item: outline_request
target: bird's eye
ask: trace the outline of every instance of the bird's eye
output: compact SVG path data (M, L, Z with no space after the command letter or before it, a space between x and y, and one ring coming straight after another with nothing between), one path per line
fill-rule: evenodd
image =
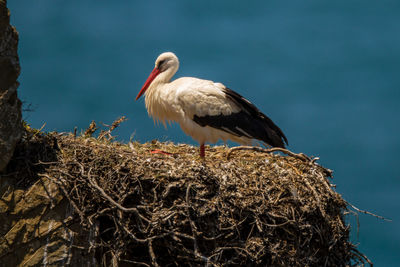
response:
M159 69L162 65L163 64L165 63L165 60L161 60L158 65L158 67Z

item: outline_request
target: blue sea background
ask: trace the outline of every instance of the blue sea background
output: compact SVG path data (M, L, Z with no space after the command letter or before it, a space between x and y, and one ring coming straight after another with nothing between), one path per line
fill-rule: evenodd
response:
M181 67L176 77L192 76L221 82L245 96L269 116L283 129L289 140L290 150L320 157L320 163L333 170L336 189L345 199L358 207L392 219L390 223L365 214L359 214L360 227L358 232L355 218L347 218L352 225L352 241L378 266L399 266L400 234L400 107L400 0L272 1L108 1L8 0L12 24L16 26L20 35L19 52L22 69L20 77L19 95L26 110L22 116L34 127L39 128L45 123L44 130L61 132L85 129L92 120L109 124L122 114L128 118L116 131L119 141L128 142L131 138L143 142L154 139L184 143L197 144L189 137L185 136L177 125L165 129L161 126L155 126L147 114L143 101L133 101L154 65L154 61L161 52L174 51L180 59Z

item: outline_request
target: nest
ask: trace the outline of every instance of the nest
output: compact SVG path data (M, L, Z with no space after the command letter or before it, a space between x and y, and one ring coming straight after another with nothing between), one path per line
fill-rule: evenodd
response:
M76 219L82 227L91 231L94 241L86 250L95 250L97 262L107 266L111 264L147 266L302 266L351 266L362 265L369 261L349 240L349 226L345 223L344 214L347 210L347 203L334 191L328 178L331 172L305 157L293 155L288 156L250 151L238 151L228 160L229 149L225 147L208 147L205 161L199 160L197 148L186 145L177 145L155 141L144 144L132 142L127 145L112 141L111 130L101 132L97 138L91 137L97 126L93 125L83 136L53 134L30 133L29 143L36 143L40 140L47 144L41 152L51 155L51 164L42 164L41 175L56 181L73 208ZM171 154L150 153L155 150L166 151Z

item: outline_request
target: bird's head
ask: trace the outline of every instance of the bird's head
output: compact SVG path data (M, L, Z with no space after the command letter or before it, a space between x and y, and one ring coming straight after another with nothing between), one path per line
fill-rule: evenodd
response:
M137 96L136 99L137 100L143 95L153 81L158 75L163 74L163 80L166 82L170 80L175 73L179 67L179 61L177 57L174 53L170 52L165 52L158 56L158 57L155 62L155 66L153 70L147 79L145 83L140 91Z

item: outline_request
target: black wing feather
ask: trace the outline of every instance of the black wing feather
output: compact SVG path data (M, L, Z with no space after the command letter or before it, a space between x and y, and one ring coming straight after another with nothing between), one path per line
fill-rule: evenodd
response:
M227 88L223 89L223 90L227 97L235 103L241 108L240 112L234 113L228 115L204 116L200 117L195 115L193 119L195 122L202 126L208 126L222 130L229 133L240 137L243 136L254 139L260 140L274 147L285 147L285 143L288 144L287 138L279 127L273 123L273 121L264 114L253 104L239 94Z

